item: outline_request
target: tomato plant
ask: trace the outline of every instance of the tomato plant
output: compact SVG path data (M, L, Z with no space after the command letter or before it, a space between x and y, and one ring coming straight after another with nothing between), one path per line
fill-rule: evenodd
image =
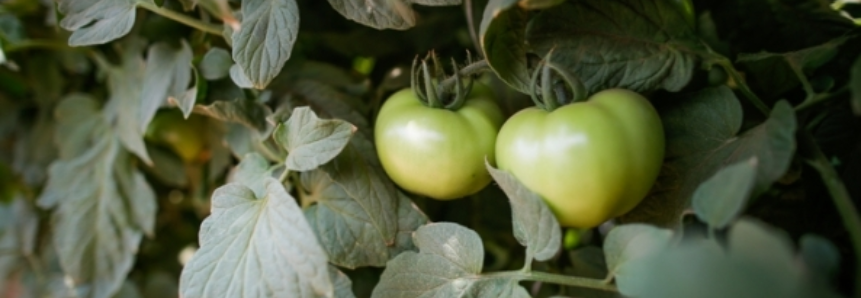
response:
M129 297L337 297L661 297L861 297L861 129L861 4L845 0L124 0L0 0L0 297L124 298Z
M488 91L480 91L466 99L465 105L456 110L451 110L428 107L421 103L413 89L404 89L390 96L381 109L375 123L375 141L379 157L383 167L392 180L407 191L417 194L444 200L460 198L476 193L487 185L492 179L484 167L485 158L493 162L497 134L502 123L503 117L493 98L487 95Z
M538 108L529 108L519 112L506 121L499 134L496 149L499 168L511 172L528 188L541 195L547 202L563 226L590 228L630 211L645 197L657 177L664 155L664 136L660 118L647 99L632 91L621 89L600 91L585 102L573 103L549 112Z

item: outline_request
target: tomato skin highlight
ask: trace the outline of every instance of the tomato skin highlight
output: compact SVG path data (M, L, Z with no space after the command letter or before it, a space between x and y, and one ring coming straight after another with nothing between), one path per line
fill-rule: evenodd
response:
M461 108L455 111L427 107L423 105L411 89L404 89L390 96L381 109L375 124L375 142L378 156L384 169L391 179L406 191L440 200L449 200L463 197L476 193L487 185L492 180L484 165L485 156L492 164L495 158L494 152L497 133L503 122L502 112L491 97L484 91L473 91Z
M527 187L540 195L553 211L563 227L591 228L630 211L646 196L657 177L663 161L665 143L663 129L659 116L647 99L632 91L621 89L610 89L595 94L586 101L567 105L550 112L536 108L527 108L513 115L501 128L497 141L496 150L498 167L511 173Z

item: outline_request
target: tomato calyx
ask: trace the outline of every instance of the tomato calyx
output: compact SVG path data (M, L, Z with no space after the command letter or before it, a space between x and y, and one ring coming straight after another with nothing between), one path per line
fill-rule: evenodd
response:
M551 50L545 59L541 60L533 72L530 83L531 89L530 95L536 106L549 112L554 110L559 107L567 104L585 100L587 96L587 90L580 79L567 71L551 60L553 51Z
M490 68L484 59L473 63L471 54L467 51L467 64L461 68L452 57L451 62L453 75L447 76L436 54L432 50L427 57L419 61L418 57L413 61L411 73L411 88L422 103L427 107L451 110L457 110L463 107L467 97L472 89L473 83L478 74Z

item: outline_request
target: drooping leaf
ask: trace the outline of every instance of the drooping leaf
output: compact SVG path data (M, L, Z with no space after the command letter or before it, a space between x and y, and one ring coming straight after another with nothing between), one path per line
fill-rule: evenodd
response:
M64 271L73 281L79 297L109 297L118 290L132 266L140 241L144 234L152 235L155 223L156 202L154 193L140 172L135 169L133 159L122 147L118 136L98 110L93 99L80 95L70 97L61 102L56 111L59 131L57 135L61 158L50 165L48 182L38 202L41 207L53 209L52 220L53 242Z
M525 93L530 89L530 78L528 68L527 54L528 50L525 41L525 29L529 20L526 11L516 8L511 8L518 2L511 0L490 0L485 8L480 28L481 42L482 49L489 65L506 84L519 91Z
M82 46L103 44L112 41L125 35L130 31L135 21L136 0L77 0L75 1L58 1L58 11L66 16L61 21L59 25L65 29L73 32L69 39L69 46Z
M254 88L261 89L265 88L280 72L285 63L289 59L299 28L299 11L295 0L247 0L242 3L241 10L242 14L241 29L232 35L233 47L232 55L242 73L246 75Z
M723 229L739 216L746 204L756 181L757 165L757 159L755 156L747 160L739 162L722 169L699 186L693 194L692 207L698 218L714 229Z
M545 57L553 50L552 61L577 76L591 93L610 88L623 88L641 92L662 89L678 91L690 81L697 63L697 54L701 46L696 38L694 30L687 21L684 15L672 2L663 0L586 0L582 1L570 1L543 11L532 19L525 34L530 51L540 57Z
M196 105L194 111L201 114L206 115L219 120L238 123L257 130L261 132L269 132L271 126L266 121L266 117L272 113L268 107L254 100L248 99L236 99L228 101L220 100L208 105Z
M786 53L775 53L763 52L755 54L740 54L737 61L746 70L747 80L757 90L759 95L769 97L778 96L800 85L808 92L814 92L807 76L833 58L838 52L839 47L849 39L846 37L841 37L816 46Z
M458 5L462 2L459 0L372 0L368 1L360 0L328 0L333 8L346 18L376 29L390 29L405 30L415 26L415 14L410 6L412 3L429 6L437 6Z
M202 76L208 80L217 80L228 76L230 69L233 65L232 57L228 51L218 47L214 47L209 49L200 62L200 69Z
M527 256L532 257L539 261L545 261L555 256L561 247L561 229L555 216L539 195L528 189L511 174L494 168L486 163L487 169L508 197L512 208L512 214L514 234L519 243L527 247Z
M186 90L191 80L191 62L193 58L193 53L188 43L183 40L180 48L176 48L165 42L156 43L150 46L147 53L147 59L139 108L140 130L145 131L156 112L165 102L169 98L176 100L183 98Z
M143 59L141 53L147 44L142 39L132 38L122 42L121 65L110 64L103 58L98 59L99 67L107 73L108 88L110 96L107 106L104 110L108 123L114 124L123 145L147 164L152 164L143 140L144 131L141 127L142 119L139 110L142 105L141 96L145 72Z
M334 290L334 298L355 298L352 289L352 283L348 276L343 273L333 266L329 266L329 276L332 281Z
M423 226L415 232L414 241L420 252L404 252L388 263L371 297L377 298L398 297L469 297L486 298L507 297L525 298L530 296L525 289L517 284L516 280L501 278L482 278L481 273L484 256L484 248L477 233L459 225L451 223L435 223Z
M309 107L301 107L293 110L289 120L278 126L273 133L276 141L287 150L288 154L285 164L288 169L295 171L307 171L315 169L335 158L349 142L356 128L346 121L335 119L320 119Z
M207 81L200 76L199 72L196 68L192 67L193 75L195 83L193 87L183 92L183 94L178 98L169 97L169 101L177 105L182 112L184 117L188 119L193 111L196 103L198 99L203 99L208 91Z
M286 191L281 183L273 178L265 178L266 191L264 196L258 198L250 188L238 183L230 183L215 190L212 201L212 213L201 226L199 242L201 246L190 261L183 269L180 280L180 295L187 298L221 296L228 297L333 297L333 289L325 253L319 245L295 201Z
M652 191L635 209L621 218L625 222L647 222L662 226L673 226L678 224L683 211L690 207L692 196L698 186L724 166L754 157L758 160L756 179L751 195L755 196L765 190L785 173L789 166L795 147L794 136L796 121L792 108L784 101L778 102L767 121L740 134L742 116L740 103L728 87L718 87L686 95L679 104L661 112L667 142L664 166Z

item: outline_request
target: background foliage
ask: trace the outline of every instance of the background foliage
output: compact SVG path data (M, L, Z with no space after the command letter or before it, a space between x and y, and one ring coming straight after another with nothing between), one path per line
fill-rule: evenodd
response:
M0 0L0 297L478 297L830 297L861 296L861 221L856 208L861 190L861 42L859 34L861 7L852 1L804 0L328 0ZM636 210L592 230L562 229L545 204L509 174L487 165L496 182L474 196L444 203L404 193L384 174L373 148L373 119L387 95L410 85L410 62L428 52L463 63L471 56L485 59L464 68L485 73L479 80L491 86L507 117L530 104L531 76L540 63L552 66L561 77L582 83L582 95L620 86L646 95L660 112L667 138L666 158L657 183Z

